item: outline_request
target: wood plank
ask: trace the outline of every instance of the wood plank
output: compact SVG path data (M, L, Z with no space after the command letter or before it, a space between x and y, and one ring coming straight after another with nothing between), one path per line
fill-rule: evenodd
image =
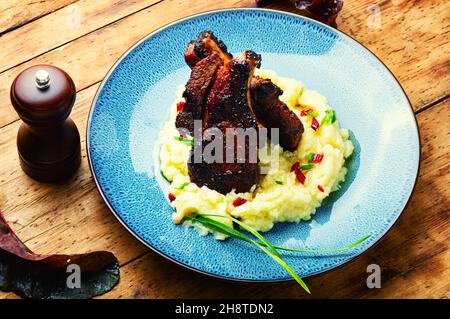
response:
M380 29L369 28L367 22L370 14L367 9L371 0L346 3L338 21L340 29L355 37L376 53L398 77L405 88L416 110L420 109L431 102L450 94L450 59L450 43L446 39L450 26L446 12L450 12L450 2L440 3L444 0L433 0L426 4L420 0L414 7L406 0L399 0L394 3L382 2L382 21ZM234 6L254 6L253 0L237 1L212 1L207 4L196 1L184 1L179 3L167 0L137 14L129 17L109 27L104 28L10 70L0 75L0 107L9 104L7 92L14 77L24 68L37 63L53 63L66 69L74 78L79 90L100 80L108 69L123 52L128 47L147 34L164 24L195 12ZM0 115L0 127L17 119L17 115L13 112ZM432 27L424 26L417 30L417 19L423 20L423 17L433 17ZM288 9L292 11L292 7L282 3L271 7ZM387 41L385 34L392 35L394 40ZM127 37L117 37L117 34L127 34ZM399 26L403 32L394 32ZM397 27L399 18L403 22ZM427 45L413 44L426 42ZM436 10L438 3L442 9ZM49 25L49 29L57 27ZM84 72L87 68L91 72Z
M0 206L15 232L29 247L37 252L45 254L56 253L72 253L85 251L87 246L89 250L109 250L115 253L121 263L125 263L147 250L138 241L134 240L114 218L104 203L95 186L87 161L85 145L85 134L88 111L93 97L98 87L96 85L80 92L72 116L78 127L81 135L82 157L82 163L80 168L70 180L56 185L41 183L33 180L23 173L19 165L16 144L16 134L21 122L16 122L3 128L0 135L0 152L2 156L2 164L0 168L0 187L4 190L0 194Z
M76 123L81 134L82 162L78 172L68 181L55 185L36 182L23 173L19 165L16 144L16 135L21 122L16 122L7 126L0 130L0 154L2 154L2 164L0 168L0 188L7 191L0 192L0 206L14 231L30 248L38 253L46 254L61 253L75 253L99 250L110 250L118 257L120 264L125 264L148 250L130 235L112 215L104 203L95 186L87 163L85 144L85 134L88 111L93 97L99 85L94 85L78 93L77 99L71 117ZM0 298L8 298L15 297L13 293L0 293Z
M18 119L17 114L11 109L9 98L10 85L19 72L32 65L42 63L53 64L67 71L74 80L78 91L102 80L109 69L124 51L146 35L163 25L180 18L197 12L234 6L246 6L254 4L253 0L225 0L204 2L191 0L187 1L167 0L139 12L69 43L57 49L40 56L0 74L0 109L8 109L12 111L0 113L0 128Z
M384 1L362 0L346 0L342 10L337 19L338 29L351 36L365 46L380 58L394 74L403 86L416 111L432 103L450 95L450 35L450 1L444 0L418 0L414 1L406 0ZM287 0L281 0L266 7L298 13L299 11Z
M418 119L422 135L422 166L419 180L409 205L395 226L382 241L369 251L345 266L330 272L306 279L313 293L313 298L346 298L350 297L387 298L450 298L450 283L447 279L450 274L450 253L448 239L450 235L449 209L450 205L450 191L447 187L450 183L450 128L447 124L450 120L450 99L418 114ZM184 269L151 252L121 268L122 280L116 288L104 297L109 298L267 298L305 298L306 294L294 283L264 284L235 284L206 277ZM379 264L382 272L382 289L368 289L366 285L367 266L373 263Z
M0 206L11 226L18 236L35 252L43 254L66 253L76 253L99 250L107 250L112 252L118 257L120 264L125 264L148 250L121 226L112 215L102 199L95 186L87 161L85 143L85 133L88 112L92 99L99 85L95 85L79 92L71 117L76 123L81 135L82 157L82 163L77 173L66 182L54 185L36 182L23 173L20 167L16 147L16 134L21 122L16 122L7 126L0 130L0 154L2 154L2 164L0 168L0 188L7 191L0 192ZM0 293L0 298L14 297L14 293Z
M4 53L0 56L0 72L24 62L43 53L51 50L106 25L142 9L150 6L163 0L142 0L138 1L128 0L117 0L113 1L109 0L100 0L96 1L86 0L81 0L71 6L63 8L23 26L0 37L0 52Z
M404 87L416 111L441 98L450 94L450 43L448 39L450 35L450 2L445 0L423 0L411 1L407 0L379 1L380 19L380 28L376 28L376 24L372 24L374 16L373 11L369 10L374 1L370 0L361 1L356 0L346 2L346 8L342 13L338 22L343 31L360 41L372 51L388 66Z
M19 123L15 122L0 129L0 152L2 159L0 170L0 186L4 191L0 193L0 204L12 226L31 248L41 253L72 252L101 249L112 250L124 265L120 285L104 297L216 297L305 297L304 293L294 284L289 283L269 285L250 284L241 285L210 279L183 269L152 253L128 263L146 251L110 214L94 186L87 164L83 141L83 162L79 172L70 182L56 186L40 184L26 177L19 168L16 154L15 137ZM411 202L397 225L379 245L345 267L307 280L314 293L313 297L449 297L450 286L445 278L449 277L448 222L449 192L446 187L450 182L450 164L449 99L422 112L418 115L422 136L422 166L420 178ZM89 86L101 80L109 67L125 49L165 21L171 21L189 12L203 11L217 6L251 5L253 1L224 1L220 3L208 3L207 7L196 2L165 1L160 4L127 18L107 28L103 28L43 56L42 61L57 63L73 75L81 90L73 114L83 139L88 108L98 84ZM6 99L9 88L8 77L3 78L3 73L0 77L0 127L14 120L14 112ZM369 290L365 287L366 265L374 262L380 264L383 274L383 288L379 290ZM432 91L438 95L440 91L433 88L427 88L418 93L425 97ZM109 46L98 51L92 44L99 42ZM437 73L435 81L442 80L444 84L448 78ZM0 298L15 298L14 294L0 293ZM87 68L93 73L92 77L83 73ZM126 31L128 37L116 37ZM404 2L397 0L392 3L396 6ZM178 12L165 12L176 7ZM433 56L431 60L436 61L442 57ZM357 12L363 9L362 4L359 9L351 7ZM441 51L445 53L447 49L443 44ZM386 55L388 59L398 51ZM413 77L405 81L419 81ZM160 19L153 24L151 19ZM140 33L139 28L148 28ZM357 19L349 15L348 19Z
M76 2L78 0L60 0L56 1L50 0L51 1L23 0L5 0L0 2L0 35L11 29L17 28L26 23L54 11Z

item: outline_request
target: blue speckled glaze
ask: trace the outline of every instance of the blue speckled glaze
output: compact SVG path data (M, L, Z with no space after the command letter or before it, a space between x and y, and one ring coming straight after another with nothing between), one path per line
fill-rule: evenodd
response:
M237 53L249 48L263 55L262 67L275 70L280 75L299 79L328 98L330 104L335 110L342 127L350 129L352 138L357 147L353 156L347 164L349 168L348 178L339 192L332 194L309 222L277 224L266 236L273 244L315 249L330 249L344 246L368 234L373 235L369 241L349 252L330 255L284 253L287 262L303 277L336 267L356 256L372 245L386 233L400 215L412 191L418 170L419 156L419 140L415 119L406 96L394 77L376 57L352 39L333 29L303 17L267 10L244 10L238 9L207 13L188 18L158 30L127 52L109 73L98 92L91 111L88 129L88 153L93 173L101 193L118 219L145 244L173 260L205 273L237 280L285 280L291 278L279 265L251 245L232 239L223 242L214 240L212 236L201 237L195 230L172 224L171 218L172 210L163 192L167 185L155 171L155 152L159 131L169 115L169 108L175 96L176 89L188 79L189 71L182 56L187 43L205 28L211 30L228 45L230 52Z

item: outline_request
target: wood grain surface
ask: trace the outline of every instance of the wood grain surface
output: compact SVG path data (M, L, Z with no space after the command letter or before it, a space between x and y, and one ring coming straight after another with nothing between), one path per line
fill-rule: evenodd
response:
M38 0L8 0L0 2L0 12L1 16L0 23L0 34L2 34L19 27L27 23L54 11L67 6L76 1L76 0L41 1Z
M113 217L102 200L94 184L86 159L85 134L87 115L97 88L108 70L121 54L141 38L165 24L195 13L221 8L255 6L253 0L232 1L164 0L77 1L71 0L46 1L13 0L0 2L0 207L12 227L30 248L40 253L71 253L108 249L118 256L121 266L121 281L105 298L168 298L283 297L306 298L305 293L293 283L266 284L237 284L209 278L184 269L149 251L129 234ZM422 156L420 175L412 197L405 211L393 229L373 248L344 267L306 279L315 298L450 298L450 251L447 239L450 235L448 216L450 209L450 40L450 2L445 0L396 0L386 1L364 0L346 0L338 21L338 28L355 38L377 55L392 71L407 92L415 110L421 134ZM64 69L74 78L78 93L72 116L79 128L82 139L82 165L76 175L68 181L57 185L42 184L27 177L20 169L16 146L16 135L20 122L9 101L9 88L14 77L22 70L37 63L51 63ZM368 289L365 284L367 264L378 263L382 269L382 289ZM279 10L294 11L288 1L278 1L268 7ZM0 293L0 298L17 298L13 293Z

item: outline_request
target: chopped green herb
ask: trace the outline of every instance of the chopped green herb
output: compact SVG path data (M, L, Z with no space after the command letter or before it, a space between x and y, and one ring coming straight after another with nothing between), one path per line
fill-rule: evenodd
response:
M317 117L318 116L318 112L316 111L309 111L311 112L307 112L305 113L311 117Z
M308 161L313 161L315 154L316 153L309 153L307 156Z
M309 170L315 167L315 165L311 164L306 164L308 165L304 165L299 168L303 171L308 170Z
M190 184L189 182L185 182L183 183L178 187L175 189L182 190L186 187L186 186Z
M336 117L335 113L333 109L327 109L325 112L326 114L322 120L320 124L321 126L324 125L328 125L334 123L336 121Z
M372 236L367 234L366 236L347 246L334 249L323 249L319 250L309 249L300 249L271 245L275 248L279 250L290 251L294 252L307 253L335 253L348 250L353 248L359 245L364 242ZM244 239L240 237L246 237L245 235L234 229L220 222L207 218L200 216L204 214L194 214L195 218L202 218L208 221L212 221L218 223L222 225L226 228L230 228L233 232L236 232L240 234L234 234L224 233L230 237L234 237L238 236L240 239ZM227 217L222 215L214 215L220 217ZM192 217L185 217L189 219L193 219ZM258 242L259 244L264 245L262 242ZM209 215L208 213L204 215ZM224 231L219 231L222 232Z
M179 141L181 141L190 146L193 146L194 145L194 141L193 139L189 139L179 136L174 136L175 139Z
M276 180L276 184L281 185L285 184L281 181L277 180Z

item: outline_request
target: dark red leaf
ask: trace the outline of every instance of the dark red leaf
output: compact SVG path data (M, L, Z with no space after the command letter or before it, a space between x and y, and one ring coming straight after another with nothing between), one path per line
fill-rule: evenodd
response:
M66 255L37 255L27 248L13 232L0 211L0 291L12 291L24 298L52 299L57 298L90 298L104 293L112 289L120 278L118 260L111 252L99 251L86 254ZM67 270L69 265L77 265L80 270L80 288L70 288L67 283L72 272Z

